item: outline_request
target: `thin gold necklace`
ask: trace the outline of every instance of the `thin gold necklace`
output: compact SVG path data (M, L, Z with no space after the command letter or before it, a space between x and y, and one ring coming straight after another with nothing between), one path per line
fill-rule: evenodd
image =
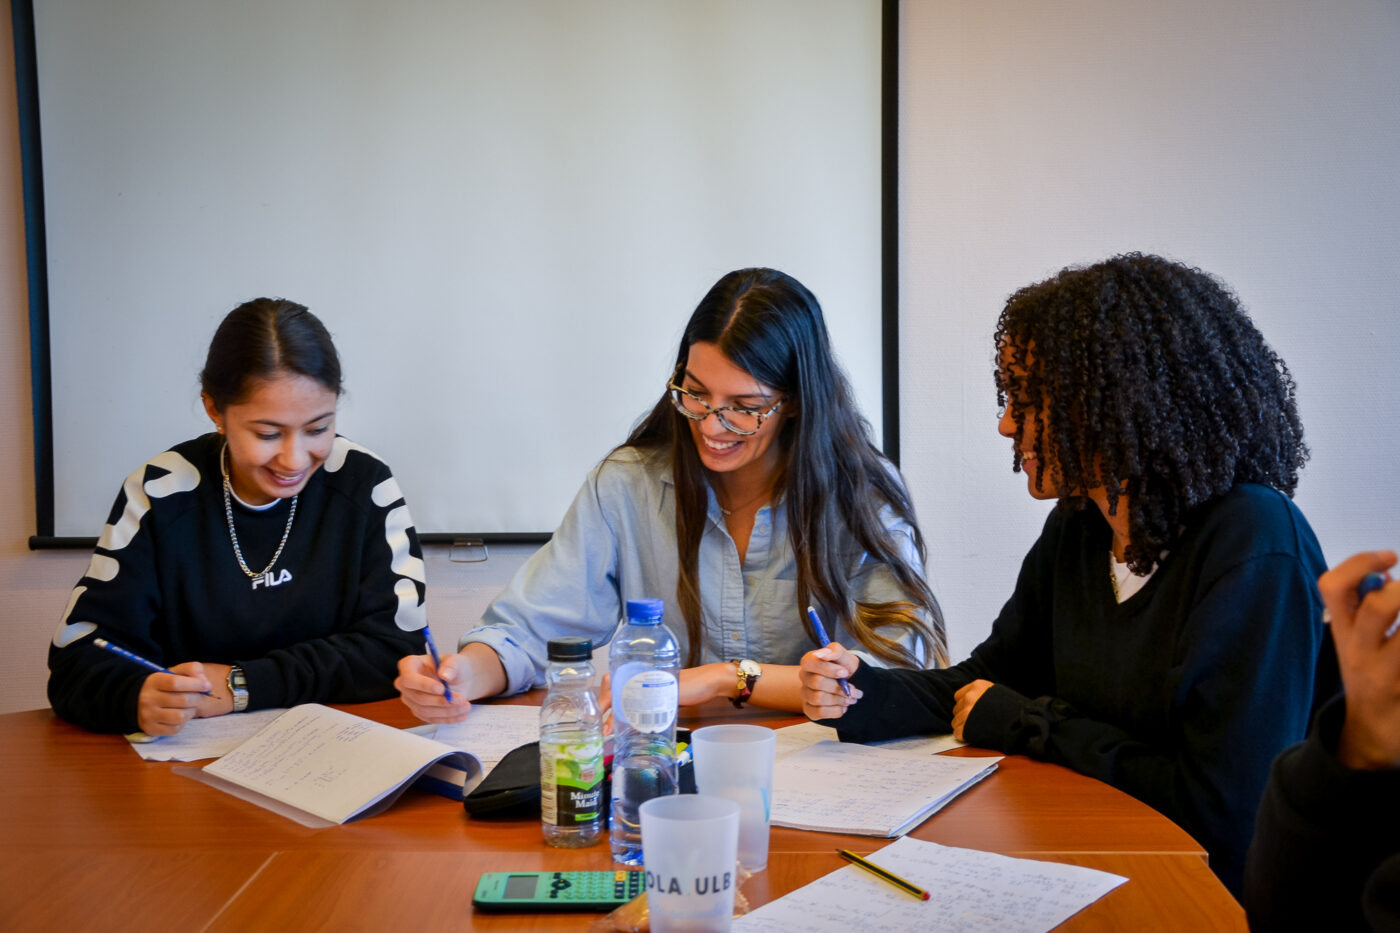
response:
M737 506L731 508L727 508L720 502L720 510L726 517L731 516L734 512L743 510L771 495L771 488L762 491L756 496L745 502Z
M292 498L288 517L281 540L268 565L260 572L254 572L247 565L242 554L236 532L231 501L231 485L227 460L227 439L219 455L223 482L223 496L227 523L232 544L238 564L244 573L253 581L256 589L256 581L264 577L272 570L279 558L288 540L295 516L299 494Z

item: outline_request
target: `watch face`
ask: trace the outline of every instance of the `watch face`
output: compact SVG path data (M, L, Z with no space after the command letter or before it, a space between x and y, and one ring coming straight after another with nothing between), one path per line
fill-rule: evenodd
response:
M759 676L761 673L761 666L756 662L749 659L745 659L738 662L738 672L747 676Z

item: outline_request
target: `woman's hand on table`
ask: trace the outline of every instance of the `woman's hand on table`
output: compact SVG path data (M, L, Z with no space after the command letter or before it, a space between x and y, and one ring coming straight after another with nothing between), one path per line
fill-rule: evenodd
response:
M965 684L954 693L955 703L951 720L952 731L955 738L960 741L966 741L964 733L967 720L976 703L986 691L993 685L990 680L978 679Z

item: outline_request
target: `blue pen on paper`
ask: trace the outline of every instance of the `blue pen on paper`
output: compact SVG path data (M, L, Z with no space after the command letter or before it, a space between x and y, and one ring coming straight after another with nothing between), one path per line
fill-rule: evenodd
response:
M806 610L822 647L828 646L830 642L822 622L814 607L810 606ZM850 689L846 678L840 678L839 683L844 694L848 697L850 696Z
M154 672L171 674L178 677L173 671L117 645L113 644L102 638L96 638L93 643L97 646L142 666ZM211 696L211 692L205 691L202 695Z
M441 666L439 654L429 628L425 623L423 630L426 644L431 658L433 662L435 671ZM445 695L446 700L450 703L454 702L453 694L446 681L439 677L444 687Z

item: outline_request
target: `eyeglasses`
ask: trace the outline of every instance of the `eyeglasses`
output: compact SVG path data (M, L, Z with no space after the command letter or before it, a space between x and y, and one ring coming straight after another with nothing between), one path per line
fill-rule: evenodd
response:
M668 386L673 404L677 411L688 419L699 422L713 413L724 428L735 434L746 436L757 433L764 421L775 413L785 403L786 398L781 399L767 410L762 412L746 408L730 406L715 409L702 399L670 381Z

